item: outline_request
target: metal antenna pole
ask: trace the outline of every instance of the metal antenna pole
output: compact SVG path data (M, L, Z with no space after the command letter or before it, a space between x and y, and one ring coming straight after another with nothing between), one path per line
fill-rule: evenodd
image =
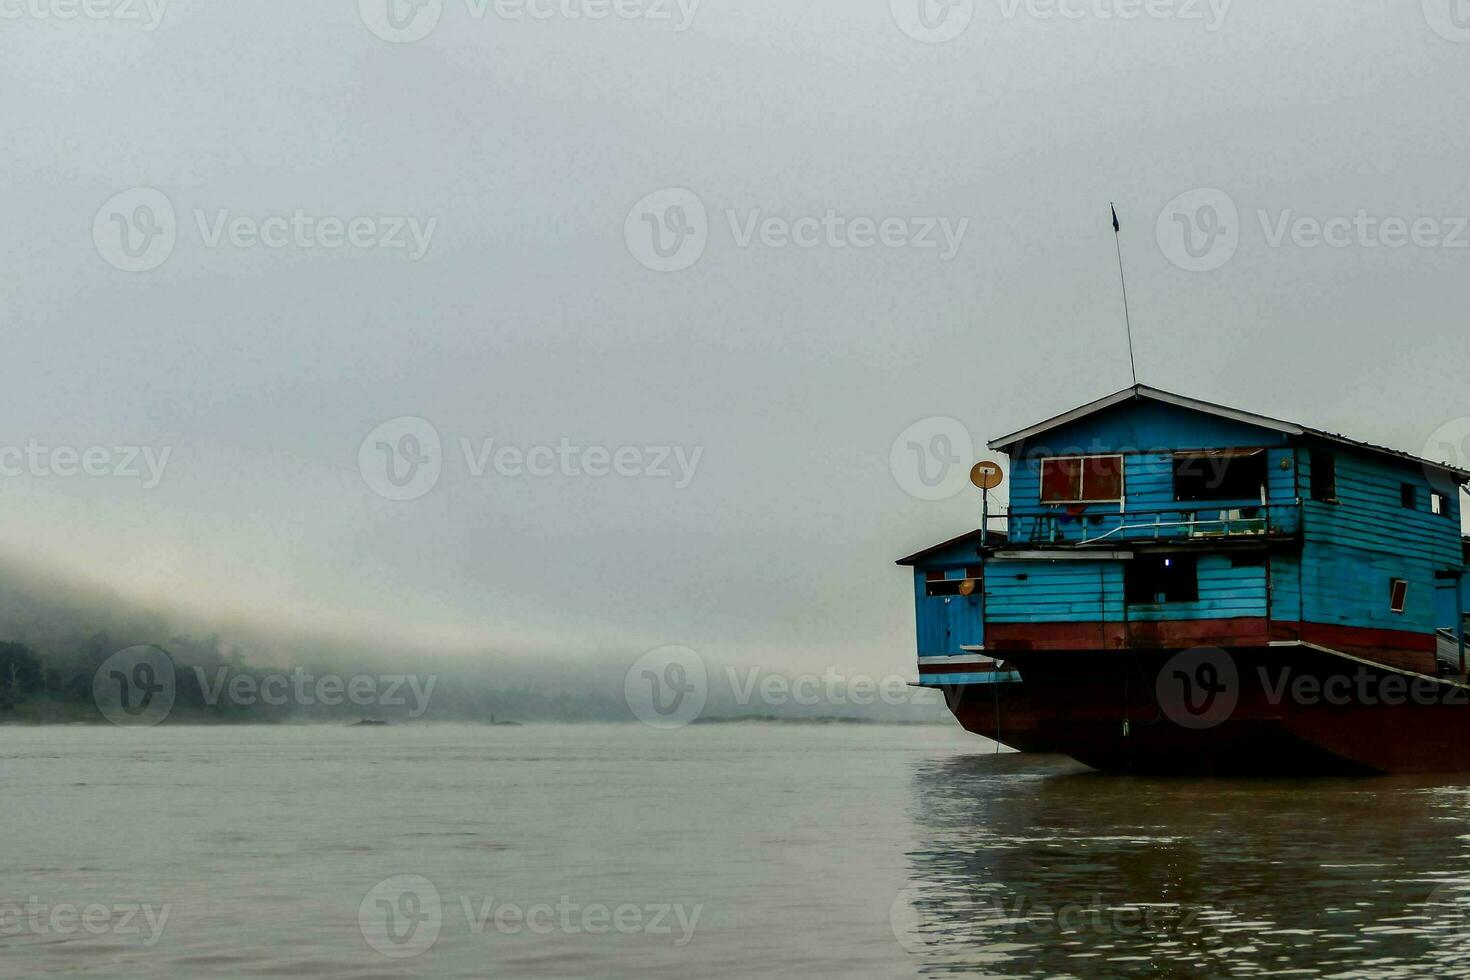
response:
M1126 277L1121 253L1120 232L1120 224L1115 205L1110 203L1119 269L1125 315L1131 374L1134 386L1138 386L1138 380L1131 327L1131 318L1126 287Z

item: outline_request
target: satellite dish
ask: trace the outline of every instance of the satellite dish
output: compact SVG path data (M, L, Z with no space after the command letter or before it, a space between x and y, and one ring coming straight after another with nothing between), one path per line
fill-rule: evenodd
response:
M987 491L995 489L1003 483L1004 477L1000 465L992 461L983 461L975 464L970 473L971 482L979 489Z

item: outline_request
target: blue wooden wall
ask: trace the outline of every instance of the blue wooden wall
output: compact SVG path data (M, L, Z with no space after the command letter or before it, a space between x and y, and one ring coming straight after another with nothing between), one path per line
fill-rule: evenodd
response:
M1265 564L1234 567L1228 554L1200 554L1198 602L1124 606L1124 567L1122 562L1061 560L992 561L986 564L985 597L986 619L993 623L1066 623L1221 619L1267 616L1267 569Z
M1461 568L1463 557L1458 493L1450 494L1448 513L1439 516L1430 512L1431 481L1425 470L1415 464L1324 445L1336 458L1337 503L1303 500L1304 541L1300 579L1303 621L1427 633L1444 624L1436 607L1436 571ZM1390 582L1397 577L1410 583L1405 613L1393 613L1390 607ZM1401 487L1406 483L1417 487L1417 505L1412 511L1402 505ZM1303 451L1300 460L1302 487L1309 486L1312 455Z
M984 612L992 623L1074 623L1254 617L1423 633L1451 624L1455 609L1470 606L1470 585L1437 580L1435 572L1463 569L1459 493L1451 491L1445 515L1431 513L1431 476L1417 463L1329 442L1300 438L1162 403L1139 401L1116 406L1052 431L1020 447L1010 469L1011 548L1094 539L1110 528L1162 519L1217 519L1221 512L1261 505L1260 500L1175 502L1172 453L1182 450L1262 448L1267 451L1267 511L1274 532L1302 535L1301 554L1277 550L1265 565L1235 567L1226 553L1208 554L1209 542L1199 539L1199 602L1123 608L1123 567L1119 562L1055 560L994 560L986 564ZM1040 458L1047 455L1124 454L1125 502L1071 508L1040 503ZM1312 448L1330 452L1336 459L1337 503L1310 500ZM1391 611L1390 582L1397 577L1410 583L1405 612ZM1120 547L1158 535L1143 528L1116 534L1106 539ZM1416 487L1416 507L1403 507L1402 486Z
M964 579L966 567L981 565L974 541L963 541L925 557L914 568L917 649L920 657L949 656L967 653L962 647L982 645L984 640L983 582L971 596L927 596L927 573L936 570L944 571L947 579Z
M1262 505L1259 498L1203 502L1179 502L1174 499L1173 454L1180 450L1267 448L1268 512L1272 528L1284 533L1295 533L1299 528L1298 497L1295 453L1282 433L1166 404L1139 400L1119 405L1061 427L1017 448L1020 455L1012 461L1010 491L1011 534L1015 541L1032 543L1073 542L1094 538L1116 527L1154 521L1219 520L1223 512ZM1078 515L1065 506L1040 502L1040 459L1049 455L1123 454L1125 499L1121 507L1117 504L1087 504ZM1144 529L1113 533L1108 541L1148 540L1160 532Z

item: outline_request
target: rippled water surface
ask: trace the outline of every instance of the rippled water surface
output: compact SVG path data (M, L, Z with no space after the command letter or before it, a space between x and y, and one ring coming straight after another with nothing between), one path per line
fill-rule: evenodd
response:
M0 975L195 976L929 976L1470 976L1470 817L1470 779L1236 782L1130 780L1092 774L1059 760L991 754L981 740L944 727L707 725L667 733L631 726L504 728L0 728Z

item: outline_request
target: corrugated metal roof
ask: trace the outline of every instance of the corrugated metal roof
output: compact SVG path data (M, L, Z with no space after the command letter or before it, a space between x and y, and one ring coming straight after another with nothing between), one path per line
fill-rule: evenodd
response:
M1128 401L1145 399L1176 406L1296 436L1306 436L1352 447L1366 452L1394 457L1449 474L1460 484L1470 482L1470 471L1394 449L1357 440L1332 432L1228 407L1138 384L1019 431L992 441L988 445L992 450L1003 451L1016 444L1066 424Z

